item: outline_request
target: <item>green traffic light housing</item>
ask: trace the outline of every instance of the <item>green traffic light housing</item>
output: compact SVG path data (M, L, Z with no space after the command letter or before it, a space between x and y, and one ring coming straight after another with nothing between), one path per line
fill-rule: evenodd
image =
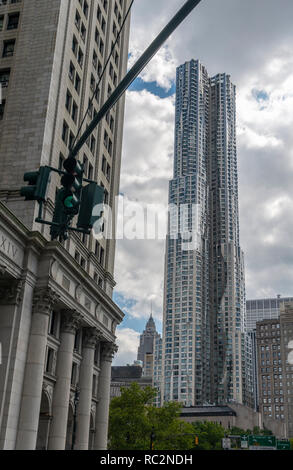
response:
M37 171L32 172L28 172L24 174L24 181L29 183L29 185L20 189L21 196L25 197L25 200L29 200L31 201L35 200L39 202L46 200L46 195L50 177L51 170L48 166L43 166Z
M76 195L74 191L66 189L61 189L61 198L63 209L66 215L73 215L71 216L77 215L79 211L80 201L80 200Z
M63 188L58 190L56 197L54 212L52 222L54 223L51 227L50 232L52 239L52 240L56 239L64 234L68 219L68 217L64 209L64 200L66 196L65 193L65 188L64 190ZM63 239L65 239L64 237L63 235Z
M70 157L64 161L63 166L66 171L63 175L61 179L61 183L64 187L62 199L63 207L64 210L67 215L77 215L79 210L80 202L80 198L82 190L84 167L79 161L74 158Z
M87 231L92 229L96 221L100 219L102 215L102 207L104 200L104 188L100 186L96 183L92 182L83 188L82 192L80 209L78 218L77 227ZM100 209L97 214L93 214L93 211L96 206L101 206L97 208Z

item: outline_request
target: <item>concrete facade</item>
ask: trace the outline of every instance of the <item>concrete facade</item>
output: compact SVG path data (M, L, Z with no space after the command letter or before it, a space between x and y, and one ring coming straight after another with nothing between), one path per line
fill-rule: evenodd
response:
M126 73L127 68L130 16L126 23L88 112L88 106L98 84L100 75L109 54L129 5L131 1L105 0L37 1L25 0L16 3L9 1L0 7L0 15L4 15L4 25L0 35L0 73L8 70L8 78L3 89L3 114L0 123L0 157L3 170L0 176L0 198L28 228L39 231L49 240L49 227L34 222L39 204L24 201L19 192L21 186L25 186L23 179L24 172L37 170L40 165L49 165L57 168L62 166L62 161L68 156L69 148L80 127L83 132L106 99ZM120 170L125 96L110 111L81 150L78 157L81 163L85 164L85 176L95 180L105 188L105 200L113 210L113 230L115 230L115 197L119 191ZM111 295L114 284L113 278L115 247L115 239L97 241L93 236L85 237L72 233L66 249L82 264L88 263L90 275ZM60 186L60 176L52 174L44 216L47 220L51 220L56 196L56 187ZM19 12L19 20L16 29L6 29L11 12ZM7 57L3 57L5 45L9 40L15 41L13 49Z
M212 422L220 424L227 430L233 427L237 427L241 429L253 431L254 426L264 430L264 427L269 430L278 438L284 438L285 436L284 427L280 421L272 419L267 419L263 422L261 414L244 405L230 402L228 406L200 406L187 408L183 408L181 414L180 418L187 422Z
M74 441L74 449L106 449L112 357L116 350L115 339L116 326L123 320L123 314L113 302L115 241L72 233L66 243L50 242L49 227L35 222L39 204L25 201L20 195L24 173L37 170L42 164L61 169L75 138L83 131L125 74L127 69L130 16L126 22L118 42L114 45L119 30L130 4L130 0L38 0L0 1L0 79L3 99L0 110L0 158L2 169L0 176L0 339L2 354L0 369L0 449L71 449ZM94 180L105 188L105 202L113 208L113 230L115 230L115 197L119 191L120 168L125 98L122 98L109 112L79 153L78 158L85 168L85 177ZM53 173L48 190L43 216L48 221L52 220L56 191L60 185L60 177ZM113 47L109 64L102 78L101 73Z
M0 261L0 340L2 348L2 359L0 369L0 449L60 449L71 448L72 434L72 415L77 412L76 450L89 448L89 428L95 436L91 442L94 449L105 449L107 445L107 417L110 393L111 365L112 358L117 348L115 344L115 328L123 320L123 314L108 296L94 282L62 246L59 242L48 242L40 233L28 231L1 202L0 207L0 234L1 238ZM75 411L74 397L76 389L80 391L79 401Z

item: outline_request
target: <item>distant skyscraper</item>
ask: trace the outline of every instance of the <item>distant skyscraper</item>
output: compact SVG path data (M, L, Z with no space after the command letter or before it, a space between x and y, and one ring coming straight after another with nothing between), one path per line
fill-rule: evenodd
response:
M210 79L204 66L198 61L192 60L177 68L174 164L174 174L169 186L169 204L187 207L188 218L179 215L179 225L182 229L179 237L174 239L173 220L170 216L166 247L163 346L163 380L162 401L176 400L189 405L199 405L205 403L246 402L246 388L243 361L245 348L244 327L244 315L245 297L243 255L239 242L237 159L236 149L235 88L227 74L219 74ZM186 243L185 232L194 232L193 223L195 219L193 207L196 207L197 227L197 244L192 247L190 243Z
M146 324L145 330L143 332L140 336L140 343L138 349L137 360L142 361L143 365L143 376L148 376L153 377L153 356L154 352L155 340L161 336L157 333L154 320L151 314L149 319Z

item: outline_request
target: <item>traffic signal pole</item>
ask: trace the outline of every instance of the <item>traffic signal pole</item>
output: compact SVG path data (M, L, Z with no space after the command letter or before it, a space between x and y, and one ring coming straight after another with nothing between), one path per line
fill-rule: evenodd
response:
M90 135L107 113L116 103L153 57L168 38L191 12L202 0L188 0L165 27L128 72L94 118L69 154L69 158L75 158Z
M51 167L40 167L39 171L24 174L24 180L30 184L26 187L21 188L21 194L28 200L37 200L40 206L36 222L51 226L51 240L57 239L64 240L68 237L68 230L89 234L94 223L100 216L92 217L92 208L103 203L104 195L96 183L83 177L84 170L76 157L84 144L106 114L117 102L157 52L166 40L202 0L188 0L175 15L128 72L99 111L75 145L69 152L68 158L63 163L64 171ZM52 170L62 175L61 182L63 187L58 190L52 222L43 220L42 216L43 204L46 198L45 194L49 181L49 175ZM71 222L75 215L79 215L76 229L71 226ZM90 182L86 188L82 186L83 181ZM83 209L83 215L79 212Z

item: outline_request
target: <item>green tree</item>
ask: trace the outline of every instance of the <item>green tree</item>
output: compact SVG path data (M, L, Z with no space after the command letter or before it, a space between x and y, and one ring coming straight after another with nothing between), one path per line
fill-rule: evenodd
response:
M193 426L195 435L198 436L198 446L195 447L199 450L220 450L222 447L222 438L224 438L226 433L225 429L218 423L206 422L196 422L192 424Z
M121 389L121 396L113 399L110 404L109 427L109 449L114 450L149 450L151 443L151 435L153 432L153 445L155 450L190 450L194 445L194 429L192 425L179 419L181 407L180 403L169 402L160 408L156 408L152 403L157 391L149 387L142 389L134 382L130 387Z
M227 430L227 434L237 436L235 435L240 436L253 434L251 430L245 430L235 426L233 426L233 427Z
M194 433L193 426L189 423L187 423L180 419L180 415L182 404L175 402L167 402L160 408L153 407L148 410L148 416L153 430L155 434L154 447L157 450L188 450L192 448L194 444Z
M109 448L113 450L145 450L149 448L149 438L151 431L150 423L148 417L147 408L152 406L151 404L156 394L156 390L149 387L142 389L134 382L130 387L121 389L121 396L113 399L110 404L109 425Z

